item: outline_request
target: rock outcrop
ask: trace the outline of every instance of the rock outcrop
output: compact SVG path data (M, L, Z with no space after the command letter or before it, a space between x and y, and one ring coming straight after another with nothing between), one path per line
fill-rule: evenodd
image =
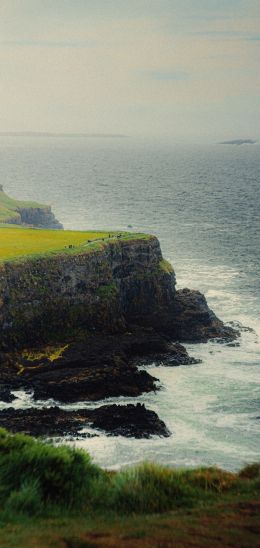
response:
M146 236L137 238L107 240L97 249L91 251L87 249L74 254L49 255L38 258L27 258L18 262L7 262L0 265L0 349L28 346L36 346L40 343L67 339L80 330L86 332L121 332L130 324L163 328L172 313L175 293L175 276L173 270L163 260L159 243L156 237Z
M16 218L16 224L22 224L23 225L32 226L38 228L59 229L63 229L62 225L55 217L52 211L50 206L45 206L43 207L18 207L17 211L19 216L18 218L19 222L18 223Z
M175 339L184 342L206 342L210 339L217 339L228 342L234 340L238 335L238 331L224 324L208 306L205 296L198 291L185 288L176 292L174 300L173 312L169 328L169 331L173 334Z
M184 364L188 365L196 362L187 352L182 345L171 343L168 339L157 333L152 329L137 327L125 333L88 335L84 339L72 342L64 347L55 359L44 355L44 349L36 351L35 355L24 352L11 354L0 356L0 401L12 401L9 390L20 389L33 390L35 400L45 400L51 398L61 402L95 401L110 397L125 396L136 397L145 392L154 391L158 389L157 379L150 375L148 371L137 367L148 359L154 363L174 366Z
M79 435L83 437L90 437L94 434L82 433L82 429L89 427L105 431L108 434L139 438L148 438L154 435L164 437L171 435L164 422L158 418L157 414L153 411L146 409L144 405L138 404L137 405L129 404L127 405L108 405L93 409L81 409L74 411L66 411L56 407L41 409L29 409L17 410L10 408L0 411L0 425L8 429L13 432L22 432L36 436L48 436Z

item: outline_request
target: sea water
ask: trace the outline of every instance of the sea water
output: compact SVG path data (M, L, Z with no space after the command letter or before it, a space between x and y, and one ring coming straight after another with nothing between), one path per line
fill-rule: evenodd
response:
M187 287L201 290L205 294L209 304L224 322L238 322L251 330L242 330L240 346L233 346L214 343L186 345L190 354L202 360L201 364L176 367L156 367L152 362L147 368L158 380L159 392L146 394L137 399L125 398L110 398L94 404L81 402L77 407L94 407L104 403L134 403L138 401L157 412L172 433L171 437L139 440L104 435L99 432L97 437L68 441L88 450L96 463L109 468L115 468L145 460L152 460L169 465L185 466L216 465L233 470L260 458L260 388L260 319L259 315L260 295L260 149L258 145L250 146L207 145L147 142L130 139L50 138L1 138L0 139L0 181L7 193L21 199L35 200L52 205L54 213L67 229L107 229L145 231L159 236L164 257L174 265L177 278L177 288ZM52 405L52 401L32 403L32 399L20 392L13 405L17 407ZM62 408L73 409L75 405L63 405Z

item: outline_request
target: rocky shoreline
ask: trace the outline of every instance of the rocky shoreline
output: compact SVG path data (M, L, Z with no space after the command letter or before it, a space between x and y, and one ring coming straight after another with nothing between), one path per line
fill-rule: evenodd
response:
M80 402L96 402L112 397L137 397L144 393L159 390L159 381L144 368L147 362L170 367L198 363L187 352L182 342L201 343L213 339L230 343L239 337L236 330L223 324L208 306L205 297L198 291L186 289L175 291L175 274L170 264L163 259L158 239L154 236L139 234L104 239L95 247L84 246L69 254L62 251L58 254L7 262L0 264L0 401L11 405L14 399L13 390L29 391L39 407L39 401L43 407L18 410L11 407L0 411L0 425L14 432L21 431L38 436L78 435L83 426L102 429L113 435L148 437L152 435L170 436L167 427L154 412L139 405L107 405L93 409L65 411L58 404L76 404ZM36 227L38 220L27 216L26 223L33 222ZM50 400L56 404L50 408ZM34 207L33 214L38 214Z
M213 338L221 342L229 342L238 338L238 332L230 327L225 326L208 307L204 296L198 292L185 289L176 292L176 312L173 323L176 336L158 332L152 327L129 326L124 330L114 333L95 333L82 335L66 344L61 345L62 351L55 359L45 354L43 348L38 347L30 352L1 352L0 357L0 400L10 404L13 400L12 390L21 390L32 391L34 400L43 402L51 399L63 403L92 402L120 396L137 397L143 393L159 390L158 379L152 376L144 369L145 363L153 363L168 366L191 365L199 361L189 356L185 348L179 341L205 342ZM51 408L18 410L11 407L0 411L0 426L7 428L14 432L22 431L37 436L78 435L83 427L97 428L114 435L141 437L148 437L152 435L169 436L170 432L156 414L137 404L124 406L108 405L95 409L65 411L56 406Z

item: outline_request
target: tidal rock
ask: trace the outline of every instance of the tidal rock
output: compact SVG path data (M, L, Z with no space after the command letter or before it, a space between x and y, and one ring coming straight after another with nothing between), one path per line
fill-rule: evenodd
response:
M129 404L125 406L114 405L99 407L94 415L93 426L107 431L115 435L122 435L128 437L143 438L147 438L153 435L165 437L170 436L170 433L163 421L159 419L157 414L153 411L146 409L144 405L139 404L135 405Z
M154 354L152 357L148 355L144 358L141 359L138 363L142 365L147 365L151 363L151 359L153 361L155 366L161 366L174 367L182 365L189 365L196 364L202 361L189 355L185 347L181 344L177 342L170 342L163 352Z
M25 357L25 353L1 354L0 380L3 386L33 390L35 399L42 400L52 398L61 402L96 401L108 397L127 396L134 397L146 392L158 390L156 379L147 371L138 367L144 363L163 363L170 365L190 364L197 361L190 357L184 347L157 333L151 328L145 328L131 327L131 331L111 335L99 333L87 336L64 346L63 351L53 361L44 353L44 349L38 348L29 352L29 358Z
M171 331L175 339L182 342L205 342L211 339L217 339L228 342L234 340L239 336L239 332L231 327L225 325L208 306L205 296L197 290L183 289L177 291L175 296L173 313L171 325Z
M0 385L0 402L9 403L11 403L15 398L16 397L12 394L11 393L11 389L6 386L4 386Z
M196 364L201 362L201 360L197 359L189 355L186 349L182 344L178 343L173 343L171 346L171 352L166 356L162 359L162 365L167 366L172 366L189 365Z
M102 430L112 435L120 435L128 437L144 438L148 438L153 435L168 437L170 434L163 421L160 420L155 412L146 409L144 405L139 404L135 405L129 404L125 406L121 405L108 405L102 406L96 409L83 409L70 411L66 411L56 407L41 409L34 408L19 410L11 408L0 411L0 426L8 429L13 432L22 432L36 436L61 436L69 434L74 436L79 435L89 437L89 433L84 434L80 431L88 426L97 429Z

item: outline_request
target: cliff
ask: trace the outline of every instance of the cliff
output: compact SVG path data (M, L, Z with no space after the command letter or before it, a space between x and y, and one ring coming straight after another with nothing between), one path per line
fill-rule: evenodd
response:
M209 308L204 297L197 291L185 290L175 291L175 274L170 264L163 259L158 238L144 234L92 233L5 228L3 237L7 242L7 247L0 256L0 364L0 400L10 403L14 399L13 390L21 389L30 390L35 400L53 400L61 402L97 401L107 397L134 396L159 389L155 378L139 367L143 360L171 366L196 363L179 341L205 342L210 338L234 339L236 335L232 329L225 326ZM0 423L14 431L20 430L42 434L42 429L38 419L46 420L45 416L36 415L33 407L29 412L0 412ZM134 407L133 412L137 425L142 423L143 437L151 434L168 435L168 430L154 413ZM65 415L60 408L54 408L55 421L69 431L79 421L82 427L99 420L97 408L91 415ZM137 428L129 428L124 409L114 405L108 429L115 432L114 425L122 435L141 435ZM13 238L17 241L18 250L9 246ZM42 246L47 237L51 239L47 248ZM25 240L29 241L28 247L21 254Z
M40 228L59 229L63 228L60 222L55 217L51 210L51 206L42 205L35 202L29 202L16 200L5 194L2 184L0 186L0 223L32 226Z
M172 268L163 260L159 242L156 237L141 235L137 237L114 238L102 241L97 248L82 247L75 251L37 257L26 257L22 260L3 262L0 266L0 317L1 347L10 346L31 345L65 338L79 330L103 330L113 332L124 329L128 323L162 328L169 320L169 315L173 308L175 289L175 276Z
M0 265L0 349L28 346L33 346L70 339L83 332L84 334L125 332L132 325L144 328L152 328L176 341L205 341L211 338L233 338L232 330L224 325L209 308L203 295L196 291L186 290L175 292L175 274L170 264L163 259L158 239L154 236L121 234L111 234L104 238L88 240L77 247L71 246L45 255L25 256L16 260L3 261ZM68 231L60 233L65 239L72 237ZM79 233L82 238L86 238L86 233Z

